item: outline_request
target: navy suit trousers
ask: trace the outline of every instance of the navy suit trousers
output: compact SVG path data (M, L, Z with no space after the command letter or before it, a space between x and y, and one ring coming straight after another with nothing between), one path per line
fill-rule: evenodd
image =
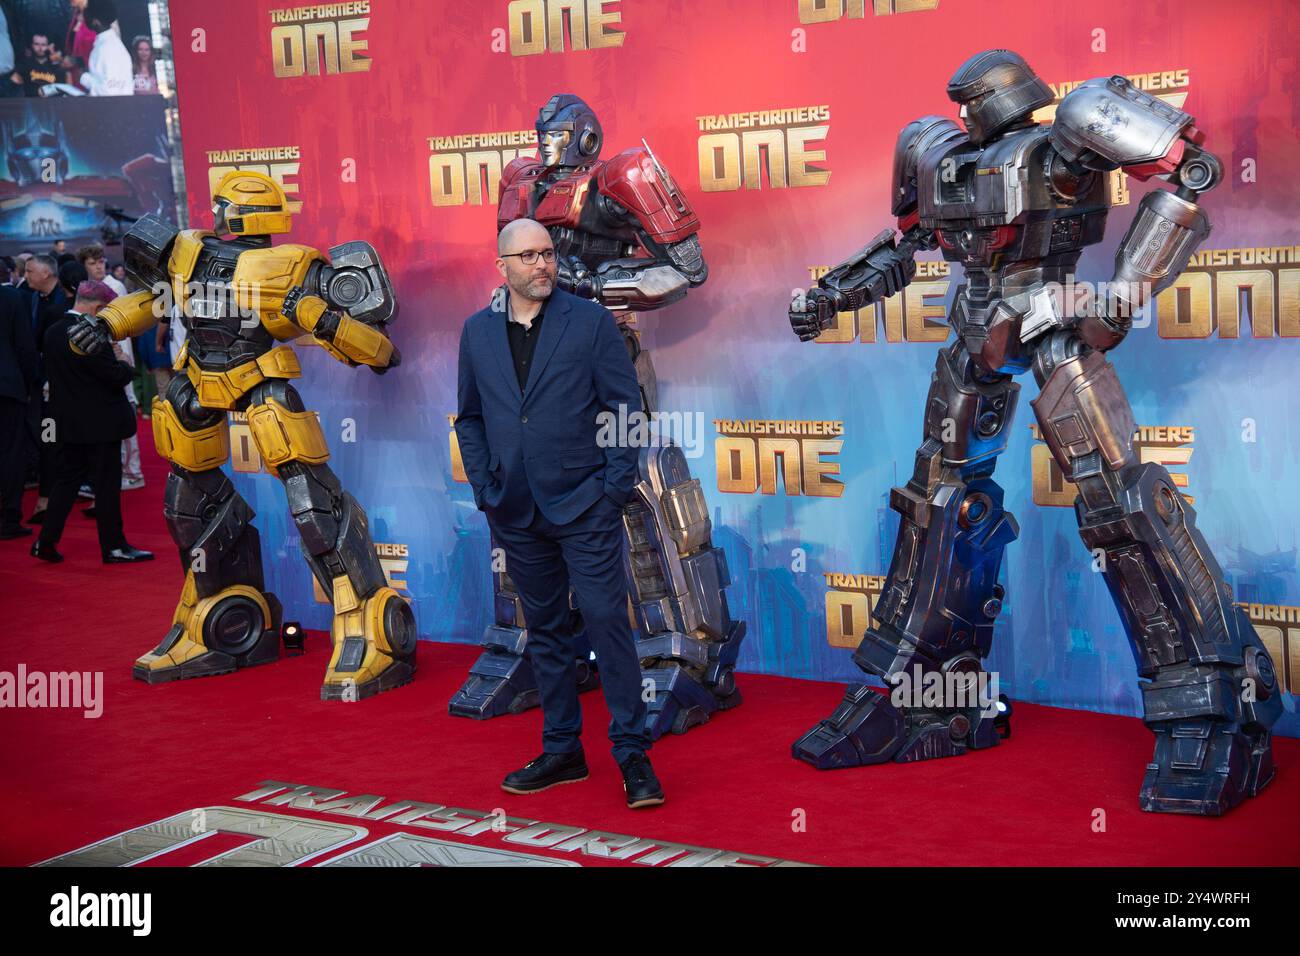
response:
M494 521L491 507L486 511L493 534L505 551L507 571L521 599L528 632L527 650L537 679L543 713L543 751L550 753L567 753L579 749L582 720L575 670L575 640L569 604L569 590L572 586L599 669L604 694L611 716L609 735L615 760L621 762L633 753L649 750L651 743L645 731L646 705L642 696L642 678L627 610L628 595L624 567L625 536L621 507L604 494L574 520L563 525L553 524L536 508L527 527L512 527Z

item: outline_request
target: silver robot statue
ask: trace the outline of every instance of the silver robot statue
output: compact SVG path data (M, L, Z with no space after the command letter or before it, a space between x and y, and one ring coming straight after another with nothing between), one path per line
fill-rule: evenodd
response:
M1004 595L997 581L1003 549L1019 534L992 474L1011 427L1019 389L1012 377L1032 368L1041 393L1031 403L1046 444L1078 493L1075 507L1082 540L1097 559L1124 625L1141 677L1145 721L1157 740L1139 792L1143 810L1218 815L1260 791L1274 775L1269 731L1284 707L1270 657L1227 585L1189 506L1162 465L1142 463L1132 444L1136 420L1106 352L1121 344L1137 311L1174 282L1211 229L1199 197L1220 182L1221 167L1191 117L1115 76L1090 80L1063 97L1051 125L1035 123L1032 113L1054 101L1052 92L1015 52L991 49L961 65L946 89L966 126L932 115L906 125L897 143L891 204L902 238L888 229L793 302L788 317L801 340L814 339L841 312L865 307L898 292L915 276L914 254L937 247L966 274L949 318L956 340L940 351L925 406L924 433L910 481L890 493L902 523L883 592L853 661L891 686L904 674L979 677ZM793 745L793 755L822 769L959 755L999 742L991 707L900 706L866 686L853 686L837 709ZM1107 290L1078 306L1057 292L1070 284L1081 250L1102 240L1108 209L1107 173L1118 168L1141 181L1156 176L1175 188L1145 194L1115 256L1115 275Z
M614 313L637 371L644 407L626 411L650 416L657 411L656 379L649 352L641 347L635 313L661 308L683 298L709 275L698 238L699 221L685 196L648 147L633 147L606 161L599 158L604 137L597 116L579 96L557 93L541 108L537 121L539 157L515 159L504 171L499 194L498 229L521 216L535 219L548 227L557 251L561 289L599 301ZM742 702L733 671L746 626L730 617L725 590L730 581L724 552L711 544L711 519L698 479L692 478L680 447L665 444L641 448L638 482L623 514L629 549L628 573L643 676L654 684L648 702L647 731L653 740L670 731L681 733ZM486 629L483 652L449 706L452 715L486 718L536 707L539 697L526 650L527 630L509 573L494 571L495 622ZM583 691L598 686L598 677L586 660L575 661L576 677Z

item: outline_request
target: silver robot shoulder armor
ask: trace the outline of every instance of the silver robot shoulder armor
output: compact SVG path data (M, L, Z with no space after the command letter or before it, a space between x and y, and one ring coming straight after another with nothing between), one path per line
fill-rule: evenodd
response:
M370 243L363 241L350 241L331 248L328 253L330 265L319 267L315 279L321 296L331 307L345 310L351 317L369 325L383 326L395 320L397 312L397 299L388 274L377 252Z
M1107 170L1153 162L1166 156L1184 130L1194 122L1190 115L1135 87L1123 76L1088 80L1067 94L1060 102L1050 133L1052 145L1066 160L1092 169Z
M178 230L173 224L151 215L145 215L137 220L123 238L123 257L126 270L137 283L146 288L151 288L160 283L170 283L168 264Z
M925 116L910 123L901 130L897 143L893 168L893 187L891 197L891 211L894 216L903 216L917 206L917 170L921 156L935 145L966 137L965 133L957 123L950 119L937 116Z

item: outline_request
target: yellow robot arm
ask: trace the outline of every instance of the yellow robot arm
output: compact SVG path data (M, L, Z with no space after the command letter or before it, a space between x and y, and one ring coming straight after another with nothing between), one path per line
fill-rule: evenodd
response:
M160 313L154 308L157 298L150 290L143 290L118 297L103 308L98 315L98 319L108 326L114 340L121 340L133 337L151 329L159 321Z
M84 354L97 351L112 341L118 341L134 337L152 328L158 321L160 317L155 307L157 297L147 289L117 297L101 309L97 316L81 315L69 330L69 343L75 353Z
M364 364L378 371L396 366L400 361L400 356L390 339L379 329L355 319L343 311L331 310L325 300L318 296L306 294L287 304L294 310L294 321L318 340L323 348L336 358L350 366Z

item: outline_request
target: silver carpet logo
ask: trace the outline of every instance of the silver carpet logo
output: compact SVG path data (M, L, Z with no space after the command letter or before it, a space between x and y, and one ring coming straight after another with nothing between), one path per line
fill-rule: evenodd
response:
M219 834L247 838L242 844L193 863L204 866L436 866L580 866L578 860L558 858L534 851L586 856L646 866L724 867L806 866L794 861L511 817L499 808L487 812L411 800L392 800L373 794L348 795L342 790L265 780L258 788L234 799L259 805L250 809L216 806L197 808L146 824L36 864L41 867L123 867L156 859ZM373 838L365 821L441 833L460 838L491 834L505 845L494 847L403 832ZM342 823L276 812L271 807L301 810L343 818Z
M518 849L542 849L622 861L648 866L730 867L743 866L804 866L793 861L570 826L506 816L501 810L487 812L409 800L390 800L373 794L347 795L346 791L266 780L255 790L235 798L242 801L287 807L362 820L373 820L470 837L486 833L499 834L504 843Z
M29 671L25 664L19 663L16 672L0 671L0 708L63 708L82 709L84 718L97 719L103 714L103 672L55 672Z
M134 936L148 936L151 931L151 893L82 893L75 884L68 893L56 893L51 898L50 924L55 927L130 927Z

